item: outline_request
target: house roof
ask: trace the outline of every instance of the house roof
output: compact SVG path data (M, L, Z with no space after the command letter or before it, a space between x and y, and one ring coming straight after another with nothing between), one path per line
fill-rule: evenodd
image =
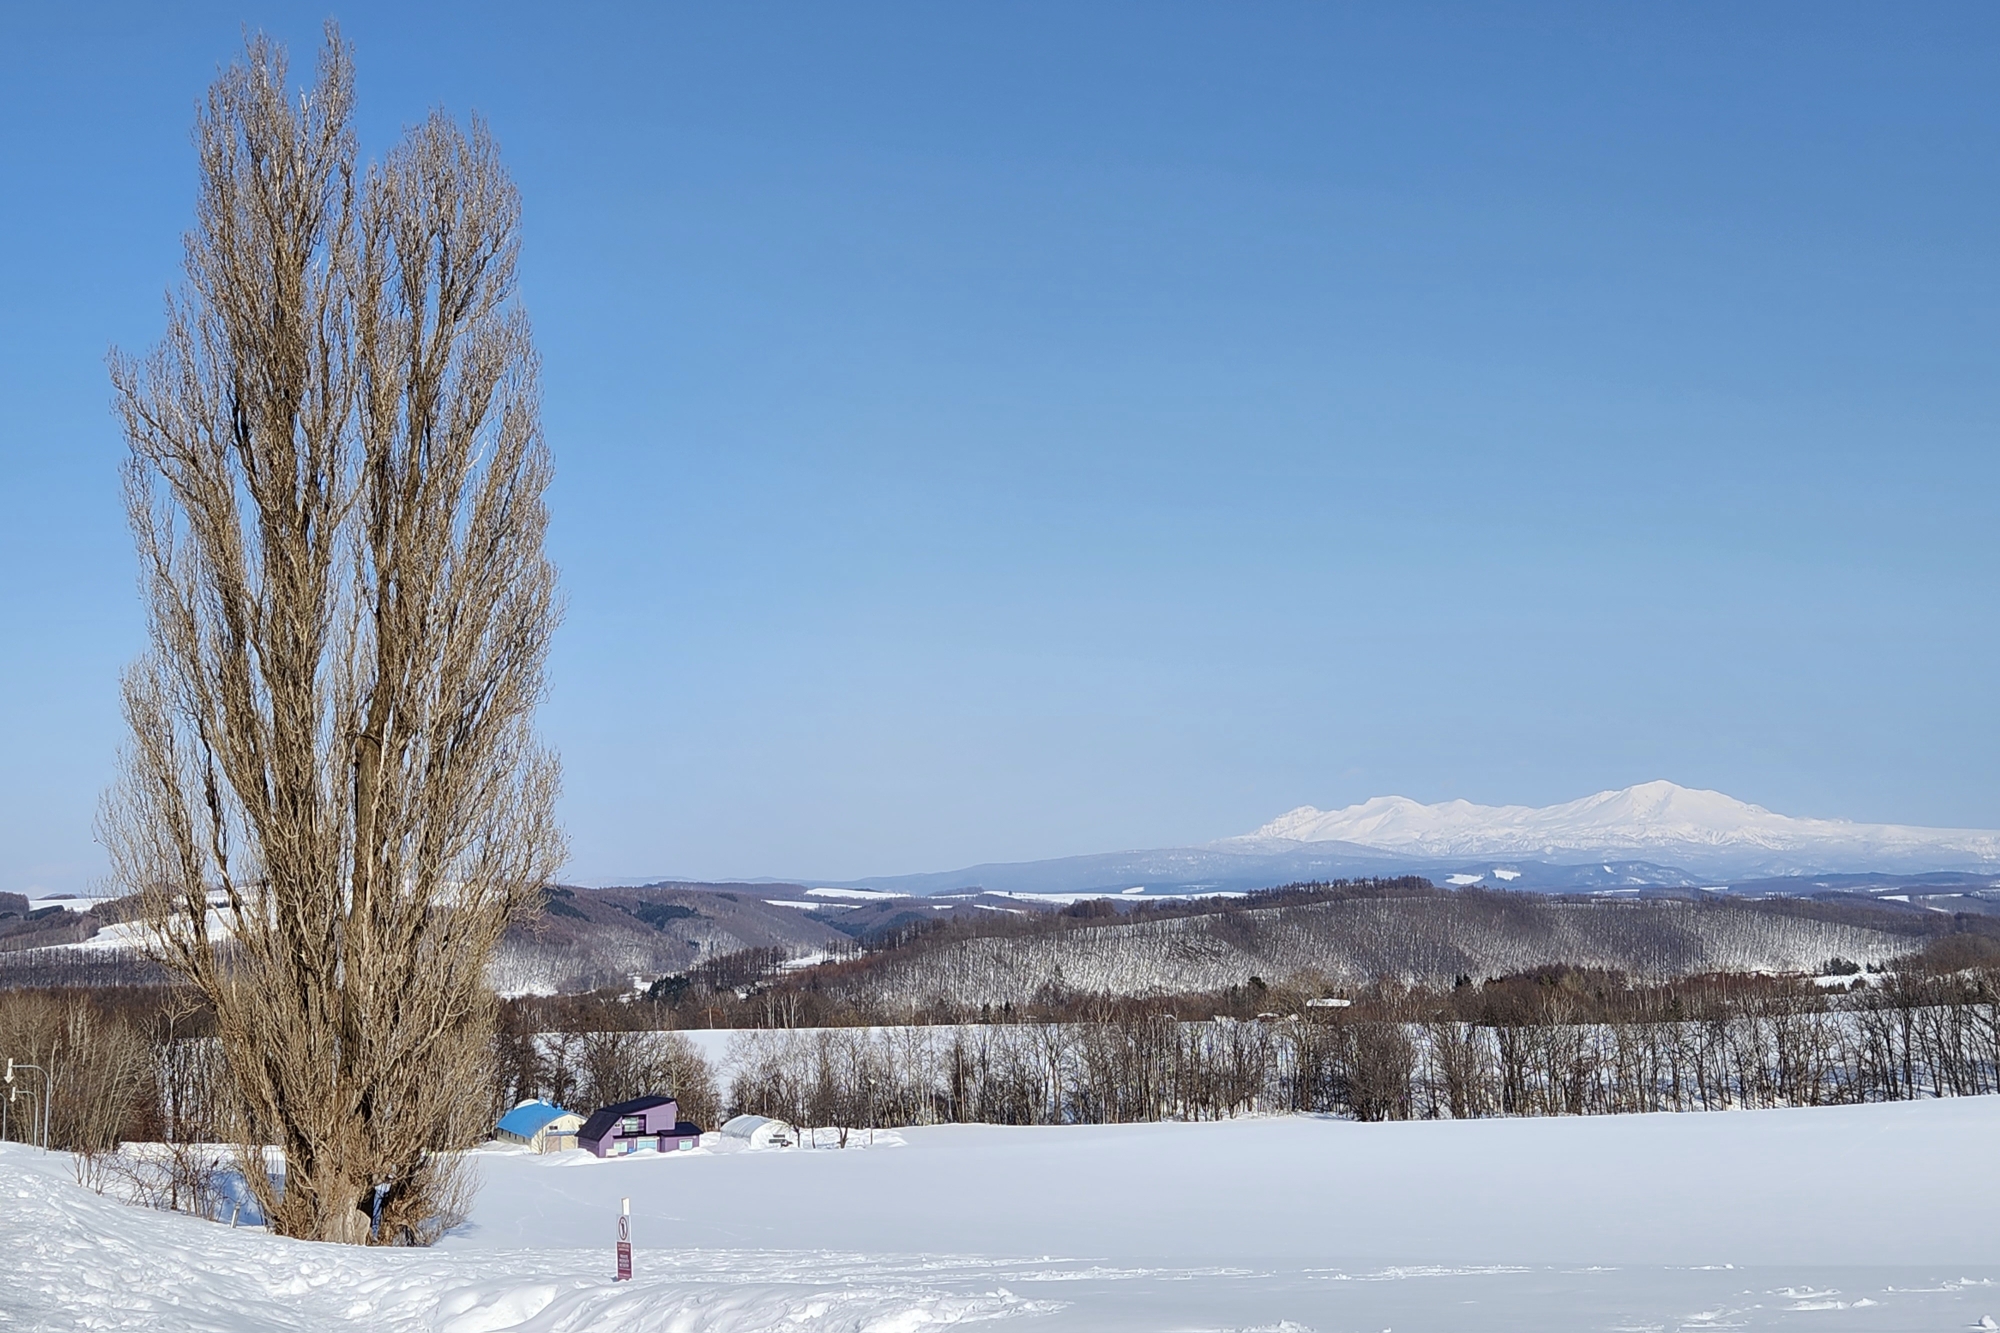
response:
M575 1114L546 1101L535 1100L522 1103L500 1117L497 1129L529 1140L558 1118Z
M623 1117L674 1103L676 1099L671 1096L647 1096L599 1108L589 1118L579 1132L580 1139L600 1140L613 1129Z

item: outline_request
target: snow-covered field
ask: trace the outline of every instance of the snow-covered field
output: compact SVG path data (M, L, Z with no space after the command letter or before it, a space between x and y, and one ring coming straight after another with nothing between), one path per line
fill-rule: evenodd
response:
M1417 1330L1970 1329L2000 1309L2000 1098L1973 1098L1863 1107L1630 1117L1373 1124L1305 1118L1078 1128L935 1127L879 1136L872 1150L679 1153L609 1162L491 1150L477 1155L485 1182L472 1222L431 1252L310 1246L177 1216L134 1210L76 1187L67 1160L7 1144L0 1154L0 1329L262 1329L819 1330L907 1333L959 1322L1034 1330ZM632 1197L637 1281L610 1281L617 1200Z

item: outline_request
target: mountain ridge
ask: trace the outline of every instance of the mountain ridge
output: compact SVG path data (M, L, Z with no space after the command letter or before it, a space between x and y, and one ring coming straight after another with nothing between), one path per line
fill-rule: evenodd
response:
M1657 780L1545 807L1479 805L1462 800L1425 805L1401 796L1378 797L1331 812L1301 805L1234 842L1243 846L1335 843L1387 854L1433 858L1530 856L1545 861L1641 857L1696 870L1712 869L1732 873L1792 874L2000 868L2000 832L1786 816L1718 792Z

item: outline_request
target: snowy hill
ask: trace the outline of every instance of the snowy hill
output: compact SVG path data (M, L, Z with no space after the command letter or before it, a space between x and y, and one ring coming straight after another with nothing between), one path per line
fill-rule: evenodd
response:
M1729 875L2000 868L2000 832L1919 827L1791 817L1714 792L1655 781L1547 807L1477 805L1463 800L1427 805L1399 796L1378 797L1344 809L1324 812L1308 805L1291 811L1236 842L1248 846L1271 847L1332 842L1423 860L1520 857L1557 862L1637 858Z
M936 1004L940 996L959 1006L1027 1007L1038 997L1070 992L1121 997L1160 997L1221 990L1252 976L1322 978L1328 984L1359 986L1384 976L1448 990L1457 976L1502 977L1560 964L1654 980L1721 972L1807 973L1834 956L1877 966L1923 947L1926 911L1854 916L1712 895L1700 901L1613 899L1583 901L1432 892L1407 896L1369 897L1141 919L1016 923L1003 933L947 936L865 956L822 983L825 993L887 1010Z

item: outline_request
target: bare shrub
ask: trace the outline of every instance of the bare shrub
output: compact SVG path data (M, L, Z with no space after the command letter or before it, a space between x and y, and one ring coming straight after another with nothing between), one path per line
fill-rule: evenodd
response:
M103 1157L103 1176L111 1191L131 1203L162 1210L181 1212L216 1220L223 1202L224 1150L212 1144L176 1143L160 1145L127 1145Z

